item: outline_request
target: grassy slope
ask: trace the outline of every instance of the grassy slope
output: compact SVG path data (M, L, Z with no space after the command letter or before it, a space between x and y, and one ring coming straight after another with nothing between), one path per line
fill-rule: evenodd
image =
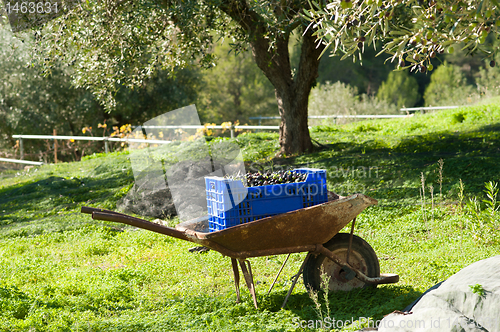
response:
M217 253L191 254L186 251L192 244L117 224L93 221L86 215L79 215L78 210L82 204L113 209L117 201L132 185L133 177L126 153L115 153L75 163L44 166L28 172L5 172L0 175L0 331L24 331L32 327L38 331L71 331L270 330L277 331L294 330L293 319L317 319L317 312L303 285L298 284L285 310L278 310L293 276L305 255L293 255L275 289L269 297L265 293L284 257L276 256L252 260L260 306L259 310L253 309L247 291L243 291L243 303L236 305L229 260ZM241 135L235 140L242 148L249 168L257 168L256 160L271 168L305 166L328 169L328 187L340 193L364 192L379 200L379 206L367 209L358 219L356 233L372 244L380 259L382 272L400 273L401 281L397 284L347 293L332 294L329 299L330 315L342 320L361 317L379 319L390 311L403 308L429 286L448 277L470 263L497 254L500 247L494 237L490 243L474 239L473 220L456 212L459 178L465 182L465 194L482 196L484 181L498 181L500 108L492 106L478 106L400 120L359 122L338 128L321 127L314 130L313 138L327 147L313 154L277 160L270 158L277 149L276 134ZM421 171L426 179L426 196L429 203L428 185L433 184L436 207L427 206L425 219L421 209L419 191ZM443 196L439 196L437 160L444 159ZM323 314L328 314L323 303Z

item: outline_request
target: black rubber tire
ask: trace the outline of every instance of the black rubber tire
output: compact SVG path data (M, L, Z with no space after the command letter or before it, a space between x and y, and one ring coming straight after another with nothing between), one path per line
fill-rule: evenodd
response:
M316 256L310 255L304 267L303 274L303 280L307 290L311 289L318 292L321 288L321 277L323 269L330 278L329 285L329 291L349 291L355 288L375 286L366 284L355 277L349 281L344 278L345 273L342 268L322 254ZM378 259L376 253L370 245L360 237L353 235L351 251L349 261L352 266L356 268L369 277L380 277L380 268ZM340 261L345 262L349 244L349 240L350 234L343 233L339 233L322 246L333 252Z

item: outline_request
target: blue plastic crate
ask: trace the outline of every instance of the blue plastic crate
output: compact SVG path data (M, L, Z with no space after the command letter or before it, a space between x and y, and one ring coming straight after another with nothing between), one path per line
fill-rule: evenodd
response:
M209 218L209 228L211 232L224 229L244 223L287 212L327 202L326 175L326 170L307 168L300 168L293 171L309 174L304 182L254 187L244 187L242 181L225 179L220 177L205 177L206 186L207 203Z

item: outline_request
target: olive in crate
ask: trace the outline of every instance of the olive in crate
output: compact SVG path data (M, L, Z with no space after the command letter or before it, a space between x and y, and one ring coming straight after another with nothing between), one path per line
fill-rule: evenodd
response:
M294 171L290 171L280 170L281 171L267 172L260 173L262 172L247 173L241 177L241 175L235 176L225 176L226 179L237 180L241 180L246 187L256 187L260 186L281 184L294 183L304 182L307 178L307 174L302 173Z

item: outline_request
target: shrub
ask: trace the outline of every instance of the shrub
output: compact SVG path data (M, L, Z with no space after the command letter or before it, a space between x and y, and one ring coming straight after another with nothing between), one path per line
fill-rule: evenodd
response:
M430 84L426 87L424 95L425 104L428 106L435 106L444 105L448 106L453 105L465 105L477 101L478 97L474 92L473 86L466 84L466 79L460 68L458 66L447 64L445 61L444 65L439 66L431 76Z
M364 94L358 95L358 89L340 82L333 83L327 82L324 84L318 84L311 92L309 100L309 115L338 115L383 114L398 113L395 106L385 101L381 101L374 97ZM341 119L336 123L345 123L346 119ZM309 120L312 125L318 122ZM326 120L325 122L332 122L332 120Z
M484 68L480 68L478 76L476 80L477 89L481 97L491 98L500 95L500 70L499 66L491 67L488 65Z
M405 107L412 107L418 101L419 97L417 80L406 71L392 71L389 75L386 81L382 83L378 91L377 96L378 99L390 103L395 104L398 108Z

